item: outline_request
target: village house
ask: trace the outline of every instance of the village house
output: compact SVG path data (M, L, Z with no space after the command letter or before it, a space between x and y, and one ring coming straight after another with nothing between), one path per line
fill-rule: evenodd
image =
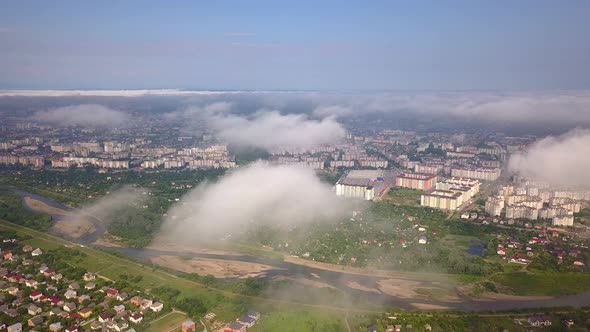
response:
M61 322L57 322L49 325L49 330L52 332L58 332L62 330L63 328Z
M22 332L22 325L21 323L17 323L12 325L11 325L7 327L7 332Z
M143 319L143 315L140 313L134 313L134 314L130 316L129 320L134 323L136 324L140 323Z
M154 302L150 307L150 309L154 312L160 312L163 308L163 304L159 302Z
M33 256L33 257L42 255L43 253L40 248L37 248L31 252L31 256Z
M551 320L548 317L544 316L532 316L527 319L527 321L531 326L538 327L542 327L551 326L552 324Z
M88 318L92 314L92 310L89 308L84 308L80 310L79 309L78 314L83 318Z
M181 326L181 329L183 332L194 331L196 330L196 326L195 322L191 320L186 320L188 321L184 321Z
M33 304L31 304L28 308L27 310L28 314L34 316L40 314L42 311L42 309L37 306Z

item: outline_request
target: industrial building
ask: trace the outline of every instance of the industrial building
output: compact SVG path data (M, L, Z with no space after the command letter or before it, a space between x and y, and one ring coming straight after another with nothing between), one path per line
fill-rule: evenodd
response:
M427 191L433 189L436 182L437 176L432 174L416 173L407 173L402 173L396 177L395 182L396 187L400 187Z
M379 196L386 192L393 183L393 175L391 172L383 170L352 170L347 172L340 178L336 184L336 195L339 196L353 198L358 198L366 200L372 200L375 196Z

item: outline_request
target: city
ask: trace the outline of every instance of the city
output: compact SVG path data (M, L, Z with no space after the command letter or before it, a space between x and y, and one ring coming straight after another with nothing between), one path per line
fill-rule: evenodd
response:
M588 4L549 1L495 4L458 1L456 7L426 0L423 4L375 2L370 4L254 2L250 4L167 3L31 3L0 4L0 100L0 331L234 332L283 331L407 332L415 331L590 331L590 93L588 50L584 41Z

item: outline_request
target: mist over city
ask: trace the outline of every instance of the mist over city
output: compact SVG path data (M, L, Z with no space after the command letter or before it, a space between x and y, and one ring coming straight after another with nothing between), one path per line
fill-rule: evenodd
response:
M570 331L590 331L590 50L586 31L590 31L590 3L578 1L473 2L460 0L351 3L298 1L205 2L8 2L0 4L0 286L0 331L253 332Z

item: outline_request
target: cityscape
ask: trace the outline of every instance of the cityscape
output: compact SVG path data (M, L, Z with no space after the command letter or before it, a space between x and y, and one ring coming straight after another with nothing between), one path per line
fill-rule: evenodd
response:
M525 1L517 3L452 2L388 3L254 3L121 2L33 2L0 4L0 140L0 331L232 332L287 331L402 332L425 331L590 331L590 55L585 34L590 8L587 2Z

